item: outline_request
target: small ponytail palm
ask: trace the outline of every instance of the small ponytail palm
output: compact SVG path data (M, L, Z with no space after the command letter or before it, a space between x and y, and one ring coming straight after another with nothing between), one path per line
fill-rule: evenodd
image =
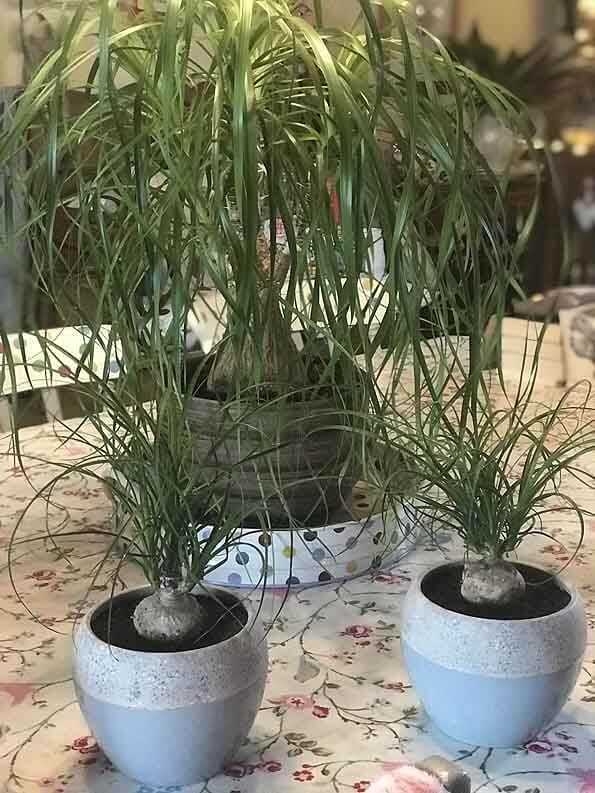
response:
M209 386L224 400L306 399L321 389L345 406L345 394L359 394L350 411L351 452L366 479L370 462L368 439L389 443L393 406L379 396L377 358L399 365L412 348L420 358L422 309L428 303L435 334L446 333L455 323L460 333L470 333L501 309L516 272L508 264L501 191L467 134L477 106L487 103L514 126L524 124L517 106L488 82L455 64L437 41L430 47L402 24L398 0L359 0L361 15L355 32L317 29L293 14L289 0L167 0L130 19L113 0L84 1L75 5L59 48L43 63L20 98L11 130L0 140L0 163L23 147L33 152L26 175L31 220L19 233L29 237L35 280L59 311L64 278L73 274L53 229L66 208L76 206L70 230L77 243L76 275L96 293L92 311L78 311L91 336L81 358L103 412L90 418L100 438L89 461L66 467L102 477L102 464L112 465L116 497L124 503L148 578L157 589L164 580L185 591L197 583L222 551L227 552L244 515L230 514L224 497L214 502L188 428L188 404L195 385L206 373L191 374L184 350L184 327L198 287L210 283L225 297L227 331L210 362ZM360 300L361 277L368 269L371 229L382 231L388 271L367 311ZM109 347L118 348L119 380L111 382L93 366L93 348L103 323L111 323ZM68 88L86 69L89 109L74 118L68 114ZM198 542L197 528L214 522L212 540ZM385 25L378 27L374 9L382 7ZM338 219L329 185L334 185L339 205ZM301 351L291 332L301 327ZM421 357L419 377L430 375ZM387 158L385 140L397 156ZM148 381L153 401L146 404Z
M595 415L591 400L591 389L584 382L570 388L549 405L541 403L536 392L538 345L535 360L524 360L520 386L507 385L497 407L488 397L488 381L497 379L497 371L481 372L478 380L483 398L477 399L473 413L463 417L465 400L478 394L472 376L456 389L450 381L451 400L418 413L418 423L404 421L403 415L397 419L397 429L423 484L416 496L421 512L438 526L457 534L463 541L466 557L460 593L470 602L494 607L514 601L524 593L526 585L522 576L507 558L531 535L548 534L542 519L553 512L576 516L580 529L579 544L584 534L584 508L565 490L571 478L593 483L593 474L584 463L584 455L595 451Z

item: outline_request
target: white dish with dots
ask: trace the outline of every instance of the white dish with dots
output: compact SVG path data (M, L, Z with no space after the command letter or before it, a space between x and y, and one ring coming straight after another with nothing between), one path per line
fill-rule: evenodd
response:
M205 577L208 584L238 587L253 587L264 583L267 588L320 585L343 580L396 563L415 547L418 534L418 517L414 501L402 501L398 508L360 518L345 514L342 519L323 526L301 530L274 529L267 531L256 529L238 529L236 543L225 560L223 554L212 563L221 565ZM211 529L205 526L198 535L202 539L207 539ZM356 501L356 506L360 508L370 505Z

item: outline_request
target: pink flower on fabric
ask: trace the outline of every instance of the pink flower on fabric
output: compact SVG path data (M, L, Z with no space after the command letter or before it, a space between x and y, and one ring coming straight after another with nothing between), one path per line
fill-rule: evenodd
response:
M308 782L314 780L314 773L307 768L302 768L302 769L293 773L293 777L296 781L303 782Z
M298 710L304 710L312 708L314 705L314 701L312 697L308 695L294 694L286 694L274 700L270 700L273 704L282 705L289 709Z
M22 703L35 691L37 687L35 684L16 682L9 682L5 683L0 683L0 695L5 694L11 699L10 706L15 706Z
M341 635L350 636L357 639L361 639L369 637L373 631L370 627L363 625L351 625L346 628Z
M571 773L583 783L579 789L579 793L595 793L595 769L572 769Z
M385 775L376 781L367 789L367 793L443 793L443 787L439 780L433 776L412 766L404 765L397 768L390 773Z
M93 754L99 752L99 748L97 743L93 736L87 735L75 739L69 748L79 752L81 754Z
M552 752L554 747L550 739L546 737L540 737L528 742L525 746L526 750L531 753L542 754L546 754Z
M51 580L56 576L56 572L52 570L45 569L41 569L33 572L28 578L33 579L37 581L47 581Z
M324 706L316 705L312 709L313 715L318 718L327 718L329 714L329 708Z
M262 766L263 769L269 772L276 772L281 771L282 767L281 763L277 761L265 761Z

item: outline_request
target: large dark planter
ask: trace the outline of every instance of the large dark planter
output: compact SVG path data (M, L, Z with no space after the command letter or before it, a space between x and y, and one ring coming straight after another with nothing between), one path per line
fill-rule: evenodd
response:
M353 455L352 444L357 444L358 436L349 431L349 418L331 397L298 400L287 398L274 399L270 402L254 403L247 401L220 402L215 399L197 396L191 399L188 416L198 461L211 481L214 492L227 500L226 511L248 521L263 519L265 513L273 526L282 527L294 523L306 525L323 524L345 500L353 485L355 472L348 468L348 462Z

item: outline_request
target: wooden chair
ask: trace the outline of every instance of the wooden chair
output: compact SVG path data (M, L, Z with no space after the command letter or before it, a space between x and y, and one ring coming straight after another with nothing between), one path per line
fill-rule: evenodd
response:
M0 431L9 431L13 423L18 420L12 400L14 393L40 392L44 415L41 419L63 418L61 391L80 383L91 383L94 376L101 376L106 366L109 380L119 376L119 349L111 337L111 327L103 325L91 346L90 342L92 335L89 328L77 326L14 334L7 336L8 352L0 342ZM11 376L8 363L9 354L14 364L14 382ZM106 351L110 351L110 359L106 363Z

